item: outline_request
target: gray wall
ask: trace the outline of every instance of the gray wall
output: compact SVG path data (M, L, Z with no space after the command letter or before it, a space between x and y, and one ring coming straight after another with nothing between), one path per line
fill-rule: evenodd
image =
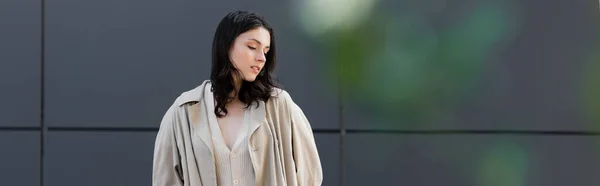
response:
M313 126L324 169L324 185L395 185L526 186L598 185L600 168L600 67L599 43L600 19L597 1L521 0L432 0L378 0L366 17L360 17L372 1L262 0L255 1L129 0L2 0L0 4L0 88L0 185L150 185L153 144L160 120L167 108L180 93L198 85L209 76L211 40L217 23L229 11L240 9L255 11L266 17L275 28L278 47L277 74L284 87L303 110ZM328 25L334 25L332 30L317 34ZM331 2L309 7L310 3Z

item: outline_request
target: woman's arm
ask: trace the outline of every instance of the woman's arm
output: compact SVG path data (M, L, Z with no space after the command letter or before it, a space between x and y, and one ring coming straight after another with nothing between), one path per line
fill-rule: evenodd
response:
M175 106L171 106L163 117L155 142L153 162L152 181L152 186L183 186L183 181L181 177L181 165L174 132L173 128L176 125Z
M293 153L297 174L298 185L303 186L318 186L322 184L323 177L321 163L311 126L308 120L299 106L292 102L291 101L290 108L292 124L292 137Z

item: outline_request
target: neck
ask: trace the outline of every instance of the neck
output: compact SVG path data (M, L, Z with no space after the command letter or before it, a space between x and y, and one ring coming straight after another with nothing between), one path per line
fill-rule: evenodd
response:
M234 76L233 80L234 86L234 91L231 92L229 96L234 98L232 102L239 102L239 91L241 87L242 83L242 79Z

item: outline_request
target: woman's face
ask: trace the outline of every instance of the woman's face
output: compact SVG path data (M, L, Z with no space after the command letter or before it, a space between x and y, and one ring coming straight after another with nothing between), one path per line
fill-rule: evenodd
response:
M229 53L229 57L236 69L238 69L242 76L245 81L253 82L261 71L265 64L266 60L266 55L269 50L270 44L270 36L269 31L262 27L257 27L241 34L236 38L231 48Z

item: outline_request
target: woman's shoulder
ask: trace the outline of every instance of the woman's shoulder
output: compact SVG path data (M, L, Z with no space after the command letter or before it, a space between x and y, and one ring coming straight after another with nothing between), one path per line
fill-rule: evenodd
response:
M289 110L293 110L291 111L298 109L295 107L298 107L292 98L291 94L287 91L283 89L279 88L273 88L272 93L271 91L271 96L270 100L271 104L277 104L279 108L286 108Z
M291 98L290 94L285 90L281 88L275 87L274 87L271 92L271 99L277 102L283 102L292 101Z
M271 91L271 97L273 98L277 98L282 97L289 96L288 92L281 88L277 87L273 87L273 89Z
M174 106L179 106L192 102L199 102L202 98L203 97L206 86L210 86L210 80L205 80L203 83L191 89L184 91L176 98L174 102Z

